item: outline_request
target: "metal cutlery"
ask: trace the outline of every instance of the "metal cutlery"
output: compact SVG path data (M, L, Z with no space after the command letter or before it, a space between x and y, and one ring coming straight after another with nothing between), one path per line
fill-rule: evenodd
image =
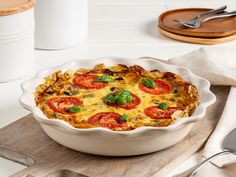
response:
M46 176L44 177L89 177L89 176L79 173L77 173L77 172L65 169L60 169L62 170L58 170L50 173ZM25 176L28 177L34 177L32 176Z
M183 25L184 26L191 28L195 28L194 29L198 28L204 23L210 20L216 19L218 18L222 18L236 16L236 11L231 11L233 12L229 12L213 16L206 18L204 20L194 23L196 24L190 25L185 23L185 22L178 20L173 20Z
M187 20L189 21L183 22L181 22L181 24L183 23L184 26L185 24L188 25L194 25L197 21L198 18L206 16L212 14L216 14L224 11L227 7L228 6L222 6L222 7L208 11L200 14L196 16L191 19Z
M225 137L222 145L223 151L216 154L210 157L205 160L200 164L194 168L190 174L185 177L193 177L199 169L205 165L210 161L219 156L227 154L235 154L236 156L236 129L235 129L232 131Z

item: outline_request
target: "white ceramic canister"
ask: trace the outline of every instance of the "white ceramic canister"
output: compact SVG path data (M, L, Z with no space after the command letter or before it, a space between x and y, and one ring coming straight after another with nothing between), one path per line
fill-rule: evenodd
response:
M0 0L0 82L5 82L14 80L22 77L29 74L33 72L34 66L34 21L34 0Z
M35 47L39 49L47 49L51 50L56 49L63 49L74 46L82 42L86 39L88 30L88 0L36 0L35 11Z

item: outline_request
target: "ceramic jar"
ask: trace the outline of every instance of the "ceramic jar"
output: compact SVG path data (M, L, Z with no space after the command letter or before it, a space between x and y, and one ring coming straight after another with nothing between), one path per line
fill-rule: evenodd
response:
M88 28L88 0L37 0L35 8L35 22L36 20L35 29L35 47L39 49L62 49L74 46L80 43L86 39Z
M34 64L34 4L34 0L21 0L15 1L9 0L5 1L1 0L0 3L0 82L5 82L17 79L22 77L28 74L32 73Z

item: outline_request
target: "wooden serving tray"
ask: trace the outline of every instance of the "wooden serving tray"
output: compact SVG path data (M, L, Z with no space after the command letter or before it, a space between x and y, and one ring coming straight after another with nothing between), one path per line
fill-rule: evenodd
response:
M178 9L167 11L161 14L158 19L159 26L166 31L172 33L186 36L201 37L213 38L220 37L224 37L232 35L236 33L236 17L230 17L218 19L211 20L206 22L196 29L189 28L183 26L177 22L174 21L174 19L183 20L181 21L186 21L203 12L211 10L212 9L198 8L186 8L184 9Z
M211 45L223 43L235 40L236 38L236 34L234 34L230 36L223 37L209 38L194 37L181 35L169 32L159 27L159 32L165 36L172 39L185 42L199 44Z
M210 89L216 94L217 100L215 104L209 108L207 114L204 119L195 124L190 134L182 141L174 146L158 152L144 155L129 157L108 157L91 155L72 150L58 144L52 140L44 133L39 124L32 116L31 114L15 122L4 128L0 129L0 156L23 164L28 166L27 168L13 175L13 177L31 176L38 177L54 177L71 176L76 177L76 173L81 173L93 177L164 177L169 171L173 169L202 147L211 133L214 129L223 110L229 91L229 87L218 86Z

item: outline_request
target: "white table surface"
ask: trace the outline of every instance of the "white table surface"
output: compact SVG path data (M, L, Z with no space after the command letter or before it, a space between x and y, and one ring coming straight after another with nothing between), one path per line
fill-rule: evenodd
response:
M175 41L162 36L157 30L156 25L157 16L163 12L170 9L186 7L198 7L215 8L224 5L228 5L229 9L236 9L236 0L215 0L213 1L201 0L131 0L89 0L89 35L87 41L73 48L55 51L48 51L36 50L35 60L36 66L36 71L42 68L61 64L67 61L75 59L84 59L99 58L109 56L116 56L134 58L144 56L150 56L165 59L183 54L199 48L204 45L191 44ZM18 102L21 92L20 85L25 78L23 79L7 83L0 83L0 113L1 117L0 122L0 128L1 128L28 114L29 112L23 109ZM2 158L0 158L0 177L6 177L26 167ZM168 175L169 177L178 172L187 169L197 163L198 155L197 153L185 162ZM236 48L236 41L212 46L204 46L204 47L221 49L226 47L235 50Z

